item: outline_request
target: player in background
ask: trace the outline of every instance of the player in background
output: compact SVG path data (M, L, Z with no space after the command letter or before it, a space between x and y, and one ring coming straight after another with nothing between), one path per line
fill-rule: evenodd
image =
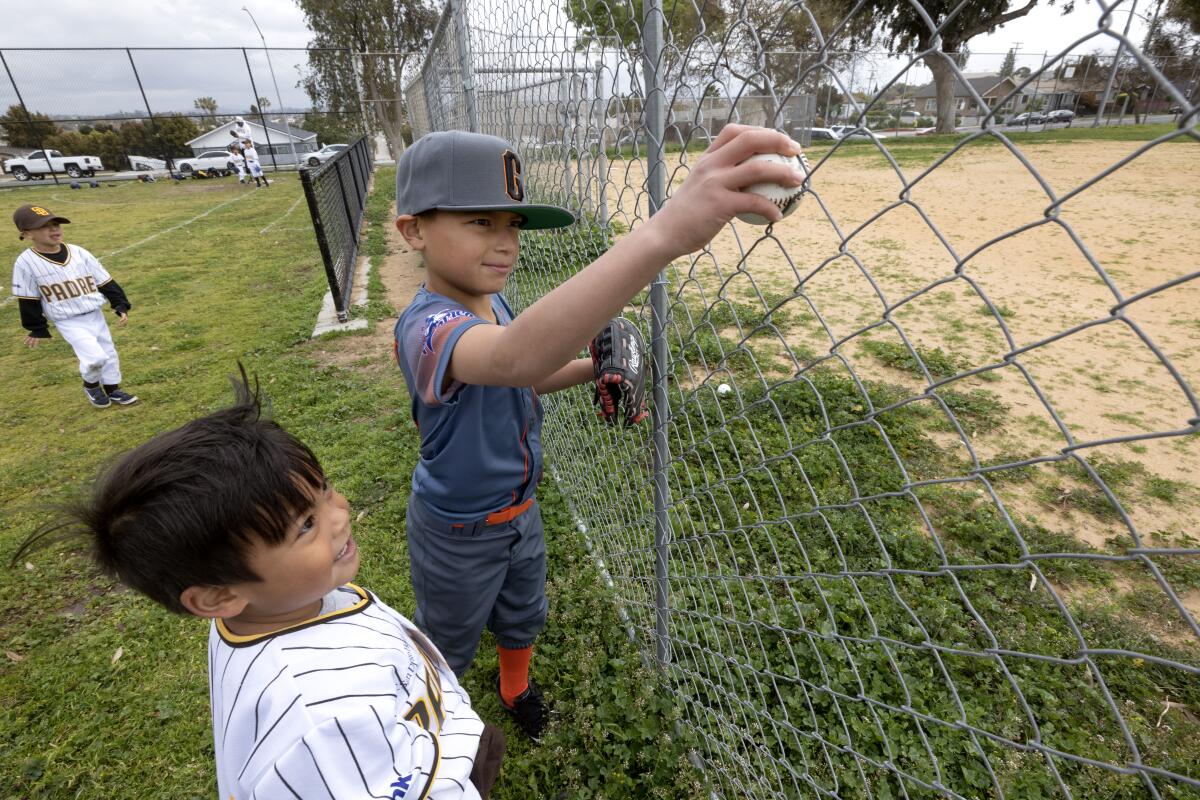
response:
M233 163L240 184L245 183L246 167L246 161L238 144L231 144L229 148L231 155L230 159Z
M359 551L351 531L351 513L346 498L332 487L310 448L262 415L257 387L252 392L243 370L235 404L157 436L124 455L98 478L90 497L80 501L64 521L35 533L20 546L21 557L65 531L77 531L90 540L96 561L109 574L173 612L210 619L208 662L218 797L241 800L309 796L344 798L389 797L444 799L486 797L499 769L505 741L499 729L484 725L438 651L404 617L352 581L359 569Z
M131 306L122 289L94 256L84 248L63 242L61 225L71 222L38 205L23 205L14 212L13 219L22 240L29 239L32 245L18 256L14 265L12 287L13 296L18 300L21 322L28 332L24 341L31 349L50 337L48 318L78 356L85 396L94 407L103 408L113 404L127 405L137 402L138 398L120 389L121 375L119 360L102 308L106 300L111 304L121 326L126 324Z
M263 173L257 152L251 140L248 138L243 140L242 145L242 154L245 160L247 169L255 181L256 187L264 185L269 187L270 184Z
M230 133L235 138L235 142L238 143L251 138L251 133L248 125L242 116L236 116Z
M397 229L424 258L427 279L395 326L396 354L412 399L412 412L422 438L413 479L406 524L417 622L431 637L459 677L471 666L484 626L493 632L499 657L498 691L502 706L526 734L537 741L549 719L541 690L529 676L533 644L547 617L545 545L535 490L542 473L541 428L543 411L538 396L595 380L592 360L575 356L671 260L701 248L737 213L754 212L777 222L782 213L770 200L738 189L763 181L798 187L805 176L786 165L759 161L742 164L755 153L799 154L800 146L776 131L733 124L724 127L665 206L594 262L515 317L501 292L517 263L521 230L563 227L575 221L566 209L527 203L519 154L503 139L458 131L427 134L405 151L397 166Z

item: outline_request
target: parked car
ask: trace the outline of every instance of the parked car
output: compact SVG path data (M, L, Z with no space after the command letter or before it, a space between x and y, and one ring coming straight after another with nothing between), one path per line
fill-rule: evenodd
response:
M1040 112L1024 112L1011 118L1008 123L1010 125L1018 125L1041 124L1045 123L1046 117Z
M11 158L5 162L5 169L19 181L43 178L52 172L65 173L70 177L77 178L85 175L90 177L103 168L100 157L94 156L65 156L57 150L36 150L24 158Z
M183 173L190 173L196 170L221 170L233 172L234 168L230 152L222 150L214 150L201 153L199 156L174 160L176 169Z
M818 141L822 140L831 141L836 141L841 137L831 129L822 127L814 128L795 127L791 129L790 135L796 139L802 139L806 134L810 141Z
M872 134L869 128L856 126L846 125L844 130L840 133L840 138L844 139L855 138L872 138Z
M313 152L305 156L306 163L311 167L318 166L348 148L349 144L340 143L327 145L319 151Z
M901 125L909 125L916 126L920 118L920 114L914 110L904 110L899 113L898 118L898 123Z
M1045 122L1070 122L1076 117L1075 113L1070 109L1058 109L1048 112L1045 116Z
M128 158L131 170L141 171L166 170L166 162L162 159L130 154Z

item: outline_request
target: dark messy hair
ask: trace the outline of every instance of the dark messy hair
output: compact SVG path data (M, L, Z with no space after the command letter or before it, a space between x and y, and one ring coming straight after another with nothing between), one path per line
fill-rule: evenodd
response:
M281 544L297 517L310 508L326 480L313 451L266 416L256 379L253 388L239 363L240 379L234 377L235 404L155 437L120 457L100 474L90 494L67 507L61 519L30 536L17 551L14 562L38 545L78 535L91 540L95 560L106 573L176 613L188 613L179 596L189 586L218 586L260 579L246 564L246 549L255 542Z

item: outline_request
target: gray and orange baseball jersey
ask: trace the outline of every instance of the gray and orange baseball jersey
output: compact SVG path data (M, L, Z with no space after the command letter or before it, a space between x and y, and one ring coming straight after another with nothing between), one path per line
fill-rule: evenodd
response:
M406 619L360 586L347 584L325 596L318 617L284 630L256 636L236 636L219 620L212 624L209 640L210 693L220 800L239 800L296 797L382 797L409 800L480 797L470 778L484 725L471 706L468 697L433 646Z

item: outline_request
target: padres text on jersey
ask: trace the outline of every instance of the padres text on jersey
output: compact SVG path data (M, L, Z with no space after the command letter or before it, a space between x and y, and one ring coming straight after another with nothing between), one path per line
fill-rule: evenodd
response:
M64 244L69 250L66 263L60 264L28 248L18 257L14 266L12 293L15 297L40 300L46 317L52 320L62 320L91 312L103 307L106 301L98 288L112 280L111 276L89 251L76 245Z

